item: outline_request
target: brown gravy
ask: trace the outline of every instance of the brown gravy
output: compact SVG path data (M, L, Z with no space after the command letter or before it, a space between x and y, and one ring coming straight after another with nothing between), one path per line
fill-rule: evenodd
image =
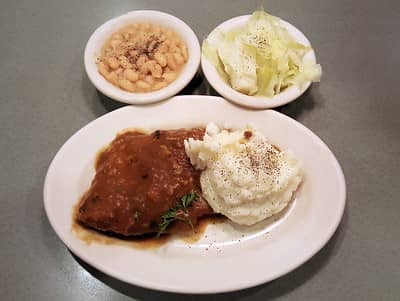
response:
M176 207L182 197L192 191L199 197L188 208L187 214L199 235L204 232L206 222L202 222L197 225L199 219L214 214L208 203L201 197L200 172L192 167L185 153L183 140L189 138L202 139L204 132L203 128L156 131L150 134L137 130L124 130L106 147L101 150L97 157L95 165L96 173L89 189L82 197L76 207L73 218L74 222L73 231L83 240L90 243L95 240L106 244L115 243L115 239L121 242L140 243L142 247L147 246L159 245L165 238L155 240L151 239L159 229L163 214ZM195 241L201 237L195 238L197 234L191 235L192 231L188 223L177 219L168 226L166 233L190 237ZM140 238L131 238L138 235Z
M166 244L173 236L178 238L189 244L195 243L203 237L208 225L222 223L226 221L226 217L219 215L213 215L204 217L200 219L194 228L194 232L183 234L172 235L170 234L164 235L157 239L153 234L140 236L126 237L117 236L110 234L106 234L84 226L76 219L76 216L79 204L74 206L73 215L73 221L71 231L82 241L89 245L94 244L92 243L107 245L116 245L132 247L140 249L156 249Z

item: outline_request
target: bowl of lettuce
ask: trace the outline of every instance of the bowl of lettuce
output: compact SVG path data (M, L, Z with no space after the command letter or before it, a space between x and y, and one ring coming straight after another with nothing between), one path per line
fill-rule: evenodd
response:
M246 15L233 18L224 22L215 28L203 42L201 64L203 72L208 81L216 91L230 101L247 107L263 109L281 106L294 100L306 91L312 82L319 82L322 73L321 66L317 64L315 54L309 41L302 32L292 25L285 21L260 10L255 12L251 15Z

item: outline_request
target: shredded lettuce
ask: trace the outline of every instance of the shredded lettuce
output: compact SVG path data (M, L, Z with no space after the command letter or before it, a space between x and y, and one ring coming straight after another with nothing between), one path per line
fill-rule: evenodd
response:
M315 82L320 80L322 70L320 65L304 60L304 56L312 49L297 42L281 24L280 19L261 10L253 13L248 22L242 27L226 32L216 31L209 35L203 43L202 48L203 55L215 66L222 79L230 84L233 89L245 94L272 97L291 85L301 86L310 81Z

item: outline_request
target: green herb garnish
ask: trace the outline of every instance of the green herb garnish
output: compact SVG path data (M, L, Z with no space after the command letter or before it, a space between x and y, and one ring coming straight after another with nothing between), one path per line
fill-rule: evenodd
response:
M159 225L159 229L156 237L159 238L161 234L163 234L171 223L176 220L181 220L187 222L191 227L194 232L193 224L189 216L188 209L191 206L192 202L196 200L199 197L192 191L181 198L179 203L176 207L172 208L161 216L162 221Z
M197 199L197 195L192 191L181 198L181 202L183 209L187 210L187 209L191 204L193 201Z

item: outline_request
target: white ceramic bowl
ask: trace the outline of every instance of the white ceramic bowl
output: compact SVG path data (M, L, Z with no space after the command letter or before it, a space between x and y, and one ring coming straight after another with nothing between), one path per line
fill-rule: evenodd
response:
M238 92L235 90L226 82L221 78L213 64L202 55L201 60L201 64L203 72L208 81L216 91L227 99L237 104L252 108L262 109L278 107L288 103L294 100L304 93L312 82L305 83L300 89L298 86L293 85L273 97L251 96ZM230 19L217 26L211 33L211 34L217 31L228 31L243 25L247 22L251 15L245 15ZM285 21L281 20L282 27L285 27L295 40L305 45L309 46L311 45L309 41L303 33L292 25ZM316 63L316 59L314 51L310 50L304 57L305 60Z
M157 11L145 10L132 11L108 21L96 29L88 41L85 49L84 58L84 65L89 78L96 88L104 94L113 99L122 102L132 104L146 104L155 102L166 99L176 94L188 84L197 72L200 62L200 45L197 37L191 28L184 22L176 17L169 14ZM173 30L180 35L188 47L189 59L176 80L166 87L157 91L145 93L134 93L125 91L109 83L104 77L100 75L97 69L96 60L104 44L111 35L123 27L138 22L144 22L155 23Z

